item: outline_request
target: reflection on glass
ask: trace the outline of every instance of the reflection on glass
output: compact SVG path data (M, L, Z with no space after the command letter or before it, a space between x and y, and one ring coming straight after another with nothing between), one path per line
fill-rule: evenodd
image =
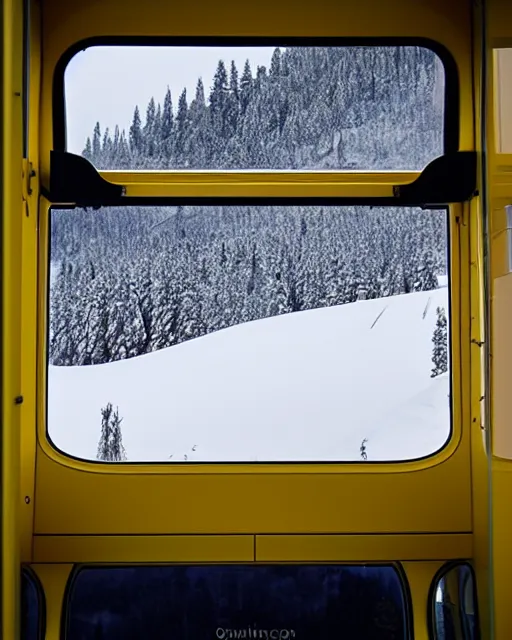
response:
M476 612L475 589L472 571L468 565L462 564L449 570L440 579L436 591L434 610L434 627L437 640L477 640L479 636Z
M444 445L450 431L446 212L404 208L284 206L231 207L123 208L51 212L51 236L48 428L50 438L62 451L82 458L109 461L355 461L402 460L429 455Z
M420 170L443 153L444 69L438 57L428 49L417 47L115 47L91 47L73 57L65 73L68 151L85 155L98 169L279 170Z
M240 638L255 640L338 640L342 638L363 638L367 640L403 640L407 637L406 608L401 581L394 568L382 566L239 566L175 566L111 568L83 568L77 575L69 596L66 637L84 640L115 640L119 638L163 640L202 640Z

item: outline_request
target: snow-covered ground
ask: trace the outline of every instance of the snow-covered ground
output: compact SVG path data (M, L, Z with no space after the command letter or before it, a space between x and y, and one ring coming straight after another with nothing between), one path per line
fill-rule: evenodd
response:
M441 277L438 290L365 301L245 323L144 356L103 365L76 367L49 367L48 420L50 438L60 450L81 458L95 459L101 426L101 408L110 402L119 408L124 443L129 461L360 461L360 445L365 437L368 460L402 460L425 456L441 448L450 435L449 374L431 379L432 336L436 323L436 306L448 307L448 285Z

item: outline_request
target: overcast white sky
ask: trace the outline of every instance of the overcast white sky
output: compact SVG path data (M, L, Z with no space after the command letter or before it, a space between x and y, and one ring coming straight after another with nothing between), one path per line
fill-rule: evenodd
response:
M151 97L162 104L167 87L171 90L175 110L183 87L187 89L188 103L193 98L198 77L202 77L207 99L219 58L223 59L228 70L233 59L241 76L245 60L249 59L254 76L257 65L269 66L273 48L261 47L119 47L93 47L79 53L71 60L66 70L65 81L67 121L67 150L81 155L87 137L91 135L96 122L100 122L102 133L107 126L113 131L116 124L128 134L135 105L139 107L144 122L146 107Z

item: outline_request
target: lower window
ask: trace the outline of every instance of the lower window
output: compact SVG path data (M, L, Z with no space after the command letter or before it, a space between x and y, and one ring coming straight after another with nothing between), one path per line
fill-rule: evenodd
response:
M478 619L476 585L473 571L469 563L460 562L446 564L438 573L431 589L431 639L436 640L479 640L480 636Z
M84 567L77 570L70 585L65 622L65 640L145 640L150 637L154 640L225 640L239 638L257 640L338 640L342 638L363 638L367 640L399 640L409 638L409 616L402 578L394 566L297 566L283 565L261 566L235 565L225 566L177 566Z
M401 461L426 457L441 449L450 436L448 230L446 209L310 206L268 206L105 208L98 211L52 210L49 305L48 437L59 450L79 458L109 462L360 462Z
M42 638L44 634L44 601L42 588L34 574L30 570L23 568L21 574L21 589L20 612L21 623L20 628L20 634L21 640L38 640Z

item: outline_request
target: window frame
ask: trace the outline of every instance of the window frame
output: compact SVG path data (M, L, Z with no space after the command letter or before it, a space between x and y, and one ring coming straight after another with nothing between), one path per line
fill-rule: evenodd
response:
M462 436L462 344L454 336L463 329L461 301L455 290L461 283L461 254L459 222L462 210L461 200L442 200L445 204L438 206L416 202L402 202L396 193L402 186L411 187L415 181L422 181L424 171L369 171L337 170L329 171L235 170L97 171L85 159L66 152L65 73L68 63L78 51L94 46L366 46L382 47L415 46L428 48L438 56L444 70L444 154L433 161L448 159L447 154L458 155L460 139L460 92L458 67L454 57L446 46L427 37L299 37L293 36L281 37L212 36L204 37L174 36L94 36L77 41L61 55L53 71L52 94L53 149L66 161L74 158L85 161L92 175L109 187L116 186L127 196L126 206L221 205L360 205L405 208L447 209L447 263L449 294L450 392L450 431L442 448L423 457L410 460L372 462L372 471L409 471L432 466L447 459L459 446ZM39 362L44 371L42 386L39 441L53 459L85 469L120 473L144 467L145 472L239 473L292 472L321 473L364 470L359 462L289 462L279 461L267 463L233 462L186 462L186 468L176 462L125 462L113 464L77 458L61 451L52 442L48 432L47 372L48 362L46 352ZM49 330L49 275L48 271L50 208L70 209L81 204L63 204L73 200L55 198L51 187L41 190L46 211L43 215L42 243L45 248L42 290L46 325L41 332L42 344L46 343ZM114 203L101 199L91 206L123 206L122 198ZM57 177L52 165L50 181ZM450 184L457 181L460 175L450 177ZM68 174L72 175L76 168L70 165ZM456 301L456 318L451 312Z
M443 67L445 84L444 99L443 155L458 152L460 143L460 82L458 68L455 59L447 47L433 39L422 37L391 37L387 36L373 37L307 37L285 36L280 38L273 36L250 37L244 36L193 37L185 36L96 36L83 39L75 43L62 54L54 69L52 85L52 106L53 150L66 152L66 119L65 74L67 66L76 53L93 46L128 46L132 47L141 46L169 47L184 46L269 47L273 46L322 47L407 47L420 47L428 49L437 55ZM181 170L170 170L158 173L162 177L178 173L181 176L192 172ZM334 170L332 174L361 172ZM243 173L245 170L235 170L230 173ZM391 171L388 173L404 173L404 171ZM227 171L213 171L225 174ZM289 171L293 175L299 173ZM303 171L308 174L314 172Z
M450 205L440 208L445 210L446 220L446 255L448 296L447 313L448 322L449 386L449 429L443 445L438 449L420 457L401 460L376 460L372 461L350 460L325 461L281 460L254 462L246 460L236 461L187 461L173 460L108 462L78 457L61 449L55 444L50 435L48 413L48 394L49 350L45 347L42 365L44 369L44 382L41 386L43 406L41 434L44 442L51 452L68 463L76 463L102 471L106 470L114 472L145 469L164 469L169 472L191 472L202 473L207 470L214 474L229 469L233 474L245 469L252 473L275 472L279 469L300 471L305 468L308 472L315 473L341 468L364 471L368 469L389 471L398 468L403 471L409 471L411 465L429 463L428 466L434 465L439 456L449 456L453 447L458 448L462 435L461 424L456 423L456 416L462 401L462 388L460 383L461 373L461 366L454 368L453 363L459 361L453 356L456 345L452 310L456 305L456 317L460 328L461 304L455 304L455 293L458 284L452 282L460 279L459 270L454 268L453 253L454 237L458 239L457 219ZM49 204L45 227L47 254L45 261L45 316L43 341L46 346L49 342L50 320L50 278L51 210L67 207L55 207ZM285 200L288 205L313 205L311 199ZM267 206L270 200L263 198L256 201L259 206ZM246 200L230 200L231 205L246 204ZM419 207L394 206L402 209ZM213 206L218 200L207 200ZM457 257L460 261L460 252L456 251ZM346 202L342 202L337 206L344 206ZM336 206L336 202L330 201L331 205ZM278 204L285 205L281 200Z

